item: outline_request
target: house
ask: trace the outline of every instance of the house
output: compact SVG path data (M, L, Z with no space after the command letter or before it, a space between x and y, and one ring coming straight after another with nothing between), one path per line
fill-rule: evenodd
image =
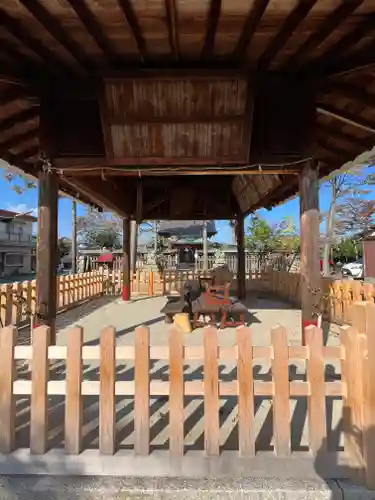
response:
M182 221L178 220L164 221L164 220L159 223L158 235L167 239L168 247L164 253L167 258L167 268L181 266L194 267L195 259L196 252L200 258L203 254L203 236L204 226L206 225L208 239L216 234L216 226L213 220L206 221L200 220L186 220ZM213 256L214 249L210 248L207 253Z
M26 213L22 214L16 212L5 210L0 210L0 277L12 275L24 275L34 273L36 269L36 258L35 254L36 246L36 238L33 234L33 225L38 219Z

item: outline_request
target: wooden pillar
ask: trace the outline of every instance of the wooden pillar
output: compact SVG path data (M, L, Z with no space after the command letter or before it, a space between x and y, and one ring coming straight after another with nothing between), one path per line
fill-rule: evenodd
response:
M75 199L73 199L72 202L72 249L71 253L72 259L72 274L76 274L77 272L77 203Z
M56 335L55 326L57 307L57 279L58 249L57 245L58 233L58 181L56 172L52 171L44 171L39 173L38 224L37 255L36 292L36 317L35 326L43 325L47 325L51 327L51 335L50 340L52 345L56 343Z
M246 298L246 280L245 257L245 249L244 226L244 218L243 213L237 217L236 229L237 231L237 270L238 296L241 300Z
M314 161L308 161L304 167L299 177L300 205L300 244L301 248L300 257L301 300L302 320L302 342L305 346L305 327L311 325L317 325L318 316L321 306L320 299L321 295L320 286L321 279L320 274L320 254L319 245L320 225L319 202L319 191L318 172Z
M138 224L136 220L132 220L130 223L130 232L131 256L130 254L131 276L133 276L137 271L137 262L138 254L137 256L138 240Z
M131 234L130 225L130 218L123 218L123 259L122 263L123 269L122 268L123 275L123 279L122 300L126 301L130 300L131 296L131 285L130 262L130 232Z

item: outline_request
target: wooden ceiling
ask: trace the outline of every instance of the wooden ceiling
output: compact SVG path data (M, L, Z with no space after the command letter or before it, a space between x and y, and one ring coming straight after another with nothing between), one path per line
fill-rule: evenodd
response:
M83 103L99 82L104 83L107 105L122 83L112 77L141 71L149 76L148 86L155 88L165 69L174 69L181 81L200 69L211 77L197 94L204 93L209 86L219 86L215 72L226 70L259 77L266 74L289 75L312 83L315 90L317 118L315 157L319 163L322 176L375 146L375 2L371 0L67 0L3 0L0 9L0 157L29 173L35 173L40 166L39 120L41 98L54 87L65 88L66 93L80 89L83 100L76 106L77 124L80 116L91 116L92 109ZM162 147L167 156L189 156L189 144L183 142L183 136L212 137L210 150L193 150L195 157L218 156L217 165L247 165L252 155L246 156L246 138L245 103L240 97L228 120L217 120L214 131L208 132L208 127L182 123L170 125L163 123L164 131L160 137L152 122L145 129L134 123L130 126L124 116L112 109L111 117L103 125L103 134L109 133L122 157L127 156L130 164L140 149L149 148L149 158ZM220 193L217 213L209 214L203 205L201 214L214 219L226 208L229 218L237 209L246 212L262 206L270 207L297 191L297 180L295 175L269 174L253 176L214 178L209 181ZM80 178L67 176L61 179L62 188L124 214L124 190L132 188L131 199L140 182L123 176L105 187L85 176ZM165 198L171 194L158 184L160 216L168 215ZM150 210L144 214L151 217L157 200L144 190ZM186 180L178 181L172 177L162 182L173 191ZM134 81L128 81L125 94L136 99ZM172 101L167 110L160 112L159 118L171 115ZM142 99L145 106L149 100L146 94ZM193 190L199 184L189 180ZM207 117L212 126L215 116ZM293 118L285 114L286 123ZM232 142L224 142L230 134ZM206 183L199 177L200 186ZM225 196L229 204L223 205ZM230 196L226 191L232 186ZM234 124L233 115L238 115Z

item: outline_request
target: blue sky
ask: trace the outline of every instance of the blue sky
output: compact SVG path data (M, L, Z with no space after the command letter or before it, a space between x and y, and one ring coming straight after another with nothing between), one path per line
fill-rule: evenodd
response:
M8 181L4 179L3 175L0 175L0 187L1 199L0 208L12 210L19 212L25 212L30 210L37 209L37 200L38 196L37 189L31 189L27 190L22 194L17 194L11 187ZM299 228L299 199L295 198L269 211L263 209L259 211L259 214L271 223L277 223L285 217L291 217L295 225ZM71 200L67 198L63 198L59 200L59 236L71 236ZM217 228L218 232L216 240L222 242L231 242L231 229L226 221L217 221ZM323 185L320 190L320 208L322 212L326 211L329 205L330 199L330 192L327 186ZM78 215L82 215L85 209L83 205L78 204L77 211ZM373 197L375 193L374 187L367 197ZM370 171L375 171L373 167Z

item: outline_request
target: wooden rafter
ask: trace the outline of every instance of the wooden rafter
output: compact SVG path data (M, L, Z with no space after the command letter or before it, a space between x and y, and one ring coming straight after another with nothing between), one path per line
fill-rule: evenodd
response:
M357 102L365 106L373 108L375 107L375 94L367 92L365 89L344 81L338 82L329 81L323 84L319 92L340 94L345 97Z
M352 160L357 155L353 154L352 157L348 151L342 149L328 144L325 140L321 139L318 139L318 146L326 152L332 156L339 159L339 162L345 163Z
M87 72L91 72L93 69L93 65L90 59L83 51L80 44L73 39L62 27L55 17L36 0L19 0L24 6L35 18L77 61Z
M7 151L2 154L2 159L17 166L17 162L22 161L24 161L37 155L38 155L39 150L37 146L34 145L16 154L13 154Z
M347 112L336 108L330 105L318 103L316 107L317 112L331 117L353 126L371 133L375 135L375 123Z
M239 38L236 46L233 52L233 56L239 58L246 54L247 50L255 32L269 3L270 0L255 0L253 6L249 12L246 19Z
M305 18L315 4L317 0L300 0L296 8L291 12L282 25L279 31L265 50L258 62L259 68L263 70L267 69L281 49L282 49L299 25Z
M166 19L168 28L169 41L171 49L173 56L176 60L179 58L179 52L180 54L179 46L178 31L177 27L178 23L178 15L177 11L176 0L165 0Z
M5 141L0 143L0 149L3 150L8 150L16 147L23 143L27 142L33 139L38 137L38 128L36 128L15 136Z
M0 26L2 26L12 35L16 38L24 45L30 49L44 61L53 72L60 73L64 68L64 63L60 60L56 59L55 55L41 42L36 38L29 34L22 24L21 24L14 18L7 13L4 9L0 7Z
M373 70L375 66L375 43L372 42L363 47L346 58L345 58L334 63L327 68L326 74L330 77L336 77L353 73L357 73L365 71Z
M201 58L205 58L209 57L212 53L214 48L215 38L218 23L220 15L221 7L221 0L211 0L210 5L207 16L206 27L206 32L203 47L201 53Z
M19 86L14 86L1 93L0 94L0 106L7 105L20 99L24 99L28 97L25 94L25 89Z
M147 59L147 47L145 39L132 5L129 0L117 0L127 21L131 30L139 51L141 58L142 62Z
M43 63L35 59L32 59L28 57L20 51L18 49L13 43L4 36L0 35L0 50L9 58L13 61L19 63L17 64L22 64L23 70L24 71L20 72L14 67L9 66L6 70L15 75L17 75L25 81L29 81L33 79L33 74L38 73L39 75L43 74L47 75L50 73L50 69L46 67ZM2 61L1 66L1 71L4 72L5 70L4 64Z
M342 0L342 3L324 20L316 31L311 34L308 38L292 56L287 61L283 66L284 70L293 68L292 67L302 61L317 47L351 14L365 1L363 0Z
M348 50L361 40L368 32L375 29L375 14L370 14L350 32L341 38L326 51L321 57L307 65L306 70L311 73L320 74L332 65L335 65L337 61L341 58L343 53Z
M39 107L34 107L21 111L15 114L4 120L0 121L0 133L12 128L19 123L25 122L30 120L35 119L39 116Z
M84 0L67 0L72 8L95 42L114 67L118 64L119 58L111 42L104 32L102 25L94 14L87 5Z
M375 145L375 140L367 139L361 139L354 136L346 132L337 129L330 124L320 124L319 122L317 126L318 134L321 130L325 136L329 135L329 136L338 141L351 144L351 147L362 148L366 150L372 149Z

